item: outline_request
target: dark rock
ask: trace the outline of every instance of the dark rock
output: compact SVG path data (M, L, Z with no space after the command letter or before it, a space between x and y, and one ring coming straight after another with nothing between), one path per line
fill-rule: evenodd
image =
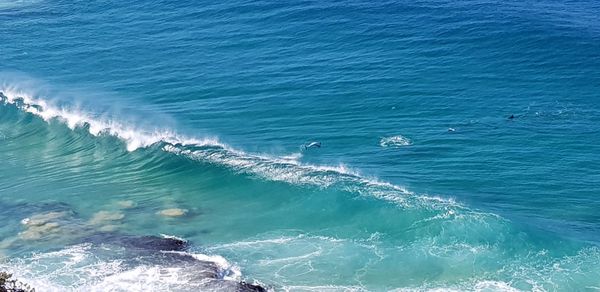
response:
M0 292L35 292L35 289L31 288L30 286L12 278L12 274L11 274L4 272L0 272Z
M148 236L142 236L138 237L123 237L122 242L125 247L141 249L149 250L162 251L183 251L187 249L188 245L187 241L175 238L168 237Z
M266 292L267 290L261 286L247 283L242 281L243 282L239 283L240 289L237 291L244 292Z
M81 239L81 243L85 242L97 244L113 245L125 248L129 250L144 251L185 251L188 247L187 241L170 237L148 236L134 236L113 232L105 232L101 233L96 233L85 237Z
M258 285L249 284L244 282L237 282L225 280L214 280L207 283L205 287L207 290L214 291L224 291L247 292L267 292L267 289Z

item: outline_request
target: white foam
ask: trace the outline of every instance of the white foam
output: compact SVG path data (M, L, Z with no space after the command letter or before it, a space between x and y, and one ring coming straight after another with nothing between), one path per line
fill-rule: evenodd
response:
M484 292L517 292L522 291L511 286L509 283L501 281L485 280L474 283L469 287L461 287L455 288L447 287L426 289L404 290L401 289L397 291L418 291L441 292L454 291L458 292L461 291ZM546 290L535 290L535 289L531 291L541 292Z
M380 146L385 147L399 147L412 145L412 141L408 138L401 135L397 135L395 136L387 137L383 137L380 141Z
M210 288L210 286L203 286L212 280L208 278L200 281L190 281L190 278L195 278L196 271L191 270L183 266L140 265L131 267L121 259L103 260L95 254L91 244L83 244L68 247L58 251L42 253L36 253L27 258L14 258L7 262L0 262L0 270L7 271L13 274L15 278L33 287L38 291L144 291L199 290ZM241 273L238 267L229 263L226 259L218 255L208 255L196 253L172 252L191 256L201 261L214 263L222 280L241 281Z
M191 151L178 149L173 151L175 147L164 147L165 150L192 158L197 160L206 161L220 165L228 166L239 172L258 175L266 179L277 181L283 181L295 184L302 184L314 185L322 187L328 187L343 180L348 180L349 176L359 178L358 174L343 165L335 166L319 166L304 164L294 160L289 160L263 155L249 154L241 151L230 149L222 149L225 151L215 151L215 149L204 149Z
M509 283L501 281L483 280L475 283L466 285L463 287L455 287L449 286L445 287L425 288L427 287L409 288L398 288L391 291L398 292L421 292L425 291L430 292L460 292L464 291L481 292L517 292L522 291L513 287Z
M89 251L91 244L82 244L76 245L57 251L44 253L35 253L29 258L33 261L38 261L56 258L62 258L64 261L60 262L68 267L73 266L82 262L90 256Z
M85 290L92 291L170 291L169 287L176 286L184 286L188 285L188 280L182 276L185 271L181 268L170 268L155 266L139 266L132 269L113 274L103 278L98 284L85 287Z
M273 259L266 259L258 260L258 264L263 265L269 265L285 263L290 262L302 262L307 263L310 258L317 257L321 255L323 251L322 248L318 247L317 246L317 250L300 255Z
M259 245L257 246L268 244L276 244L276 245L289 243L290 242L297 238L295 237L279 237L281 238L266 239L256 240L244 241L240 241L229 243L223 244L216 246L219 248L232 248L247 247L254 246Z
M239 172L257 175L265 179L275 181L281 181L299 185L311 185L326 188L337 184L343 189L366 196L370 196L395 203L405 207L422 207L422 204L414 204L420 202L429 208L437 208L437 205L458 205L452 200L443 199L439 197L417 196L403 187L380 181L374 178L368 178L361 175L356 171L350 169L344 165L334 166L318 166L302 163L296 160L287 160L265 155L251 154L229 148L219 149L207 149L191 150L172 145L165 145L162 150L201 161L207 161L214 164L227 166Z
M240 281L242 276L240 268L238 266L231 264L223 257L219 255L209 255L198 253L192 253L176 251L164 251L164 253L172 253L192 256L194 258L200 261L214 263L218 268L222 279L227 280L236 281Z
M516 292L520 291L520 290L513 287L508 283L500 281L491 281L487 280L489 281L481 281L475 284L474 289L474 291L480 292L489 291L499 291L512 292Z

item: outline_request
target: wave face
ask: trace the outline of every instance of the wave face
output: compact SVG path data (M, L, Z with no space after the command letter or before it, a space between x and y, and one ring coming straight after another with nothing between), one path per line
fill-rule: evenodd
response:
M466 2L447 1L403 3L352 0L343 2L281 3L230 1L226 3L200 5L190 1L139 3L106 2L85 4L50 1L0 1L0 145L0 267L42 291L255 290L261 287L276 291L576 291L600 289L600 234L598 170L600 166L600 90L600 8L595 1L556 3L550 1ZM320 142L321 148L302 148L311 141Z

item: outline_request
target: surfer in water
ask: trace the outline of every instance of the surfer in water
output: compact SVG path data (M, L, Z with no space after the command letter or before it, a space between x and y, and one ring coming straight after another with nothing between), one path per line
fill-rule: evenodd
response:
M321 148L321 142L315 141L313 142L307 143L302 146L303 150L306 150L310 148Z

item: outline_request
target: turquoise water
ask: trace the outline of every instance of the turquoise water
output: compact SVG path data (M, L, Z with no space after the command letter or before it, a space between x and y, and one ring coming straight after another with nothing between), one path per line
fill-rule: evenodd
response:
M189 240L189 254L218 265L220 279L259 284L273 291L449 291L600 291L600 95L600 5L594 1L377 1L269 1L212 3L155 1L146 3L63 1L0 1L0 220L1 267L42 291L78 291L219 290L191 280L198 272L188 266L169 262L139 262L134 251L115 247L114 238L164 234ZM322 147L302 148L316 140Z

